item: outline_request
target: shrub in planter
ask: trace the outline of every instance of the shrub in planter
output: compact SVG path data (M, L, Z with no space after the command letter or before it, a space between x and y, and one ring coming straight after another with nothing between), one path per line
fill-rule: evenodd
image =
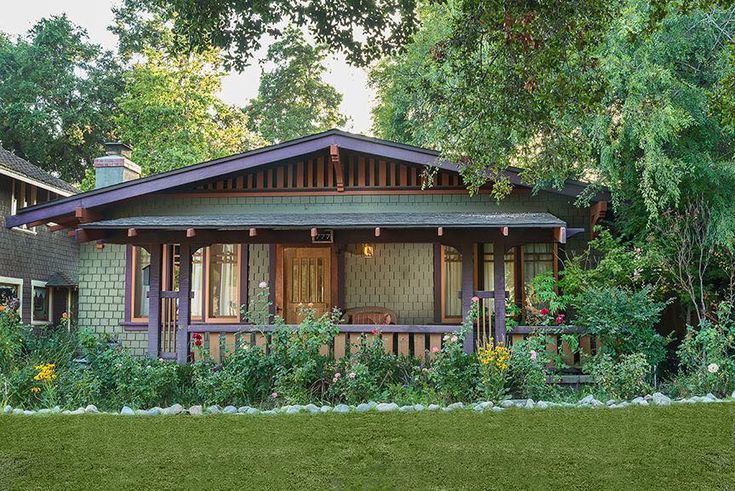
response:
M609 397L617 399L628 399L643 395L649 392L651 388L647 381L651 367L645 355L641 353L622 355L617 361L608 353L600 353L588 360L584 367L585 371L590 374L595 384Z

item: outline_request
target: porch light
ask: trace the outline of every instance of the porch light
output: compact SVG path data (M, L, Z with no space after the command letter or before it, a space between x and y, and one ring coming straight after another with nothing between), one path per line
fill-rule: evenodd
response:
M363 257L369 258L374 256L374 244L367 243L363 243L361 246L361 250Z

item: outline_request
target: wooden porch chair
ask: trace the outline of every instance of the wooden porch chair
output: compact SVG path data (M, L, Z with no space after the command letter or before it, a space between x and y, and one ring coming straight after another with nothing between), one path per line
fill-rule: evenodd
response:
M393 324L397 324L398 320L396 313L393 310L382 307L374 306L369 306L365 307L358 307L347 309L344 314L343 319L349 324L385 325Z

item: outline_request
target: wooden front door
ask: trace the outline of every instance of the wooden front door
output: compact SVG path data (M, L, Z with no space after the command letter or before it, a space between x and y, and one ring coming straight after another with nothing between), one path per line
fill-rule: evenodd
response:
M318 316L330 310L331 296L331 251L329 247L311 247L305 248L287 247L283 249L284 289L283 301L285 322L289 324L299 323L303 318L299 313L300 305L307 307L311 304Z

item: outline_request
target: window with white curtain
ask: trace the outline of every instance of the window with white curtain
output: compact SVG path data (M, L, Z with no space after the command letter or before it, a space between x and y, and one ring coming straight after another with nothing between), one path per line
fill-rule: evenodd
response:
M207 320L237 320L239 316L239 283L238 279L239 273L239 244L216 244L209 247L207 255L208 262L207 277Z
M462 318L462 302L459 295L462 285L462 256L455 248L448 246L441 246L442 282L442 321L456 321Z

